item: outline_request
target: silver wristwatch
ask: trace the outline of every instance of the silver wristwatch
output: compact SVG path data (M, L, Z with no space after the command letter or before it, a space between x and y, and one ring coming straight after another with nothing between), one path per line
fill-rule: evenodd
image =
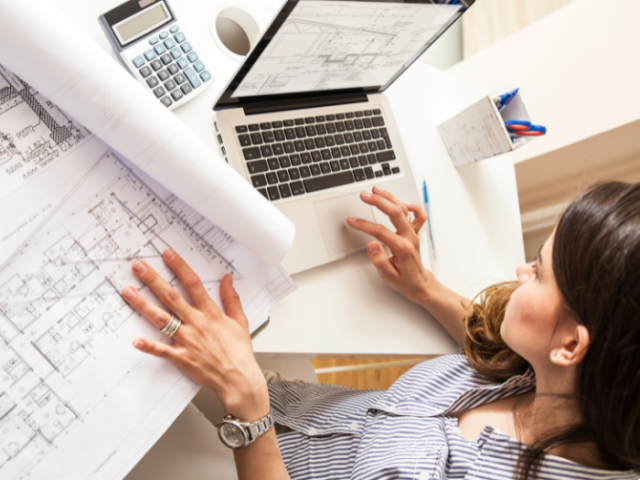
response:
M219 437L223 444L232 449L240 449L248 445L272 428L274 424L271 412L264 417L253 423L242 422L231 415L224 416L216 425Z

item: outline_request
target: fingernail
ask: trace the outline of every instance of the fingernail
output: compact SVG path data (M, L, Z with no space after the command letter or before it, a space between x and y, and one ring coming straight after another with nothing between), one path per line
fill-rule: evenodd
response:
M128 286L123 289L122 293L126 300L130 301L136 298L136 291L131 287Z
M350 216L348 216L346 222L347 220L347 223L351 225L355 222L355 218Z
M383 193L386 191L377 186L374 186L373 189L374 192L377 193Z
M140 275L145 273L147 270L146 266L145 265L142 261L137 261L139 262L134 263L133 268L136 273Z
M142 349L144 347L144 343L142 339L134 339L133 344L134 347L138 349Z
M377 244L373 244L369 246L368 247L368 251L370 255L377 255L380 251L380 249L378 245Z
M362 191L361 196L365 198L369 198L373 195L371 193L367 192L363 192Z
M412 204L408 203L404 203L407 208L411 208L412 206Z
M172 249L167 249L164 251L164 255L167 260L172 260L175 258L175 254Z

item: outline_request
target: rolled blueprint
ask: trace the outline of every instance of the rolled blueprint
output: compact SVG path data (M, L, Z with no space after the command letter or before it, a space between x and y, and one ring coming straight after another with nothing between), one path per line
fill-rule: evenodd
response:
M295 230L293 224L258 192L202 140L191 131L88 36L47 0L0 0L0 62L38 90L63 110L122 155L270 264L275 265L283 259L292 244Z

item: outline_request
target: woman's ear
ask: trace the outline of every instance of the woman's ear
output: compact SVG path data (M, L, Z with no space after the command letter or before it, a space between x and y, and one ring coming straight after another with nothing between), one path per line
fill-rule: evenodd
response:
M573 326L563 337L561 347L554 349L551 353L551 360L555 365L567 367L579 364L584 358L587 352L589 345L589 332L585 326L572 322Z

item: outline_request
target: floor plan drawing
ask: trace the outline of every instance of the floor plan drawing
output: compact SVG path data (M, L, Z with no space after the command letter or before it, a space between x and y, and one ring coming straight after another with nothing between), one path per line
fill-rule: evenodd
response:
M27 179L71 150L91 135L89 131L69 117L32 87L0 64L0 193L5 194Z
M0 271L0 477L10 479L30 478L38 473L63 471L77 452L73 446L83 442L83 455L94 455L91 465L78 465L78 479L100 472L95 478L121 478L124 465L147 444L157 438L161 429L147 425L162 423L162 414L150 421L149 416L162 400L180 411L182 406L174 397L188 402L196 387L166 362L141 355L130 345L138 334L158 341L164 337L124 302L119 291L130 283L152 298L148 289L131 274L131 263L142 257L169 282L180 289L178 278L163 264L161 253L171 247L192 264L217 302L219 282L226 273L234 273L236 286L250 321L255 328L265 320L271 305L295 287L280 267L267 267L232 238L172 194L155 184L109 151ZM135 409L128 411L121 397L135 399ZM106 421L104 412L117 413L117 420ZM137 444L125 449L134 431Z
M334 1L301 1L296 6L235 91L234 96L243 96L347 88L381 86L390 81L403 65L413 60L419 51L432 37L458 10L461 6L447 5Z

